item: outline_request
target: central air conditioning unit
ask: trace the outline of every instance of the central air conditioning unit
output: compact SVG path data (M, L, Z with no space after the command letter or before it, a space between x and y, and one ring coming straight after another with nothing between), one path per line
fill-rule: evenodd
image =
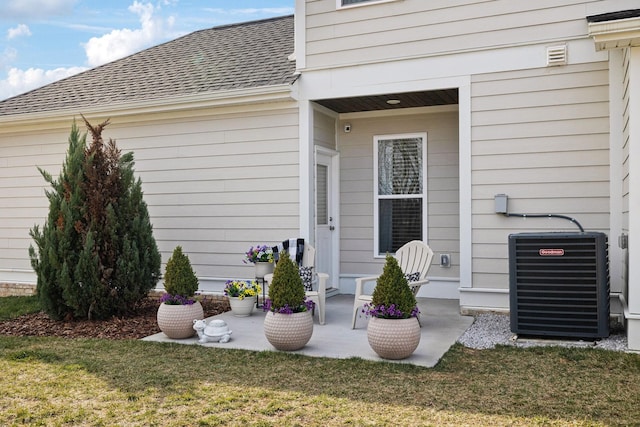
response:
M513 234L509 236L510 316L511 332L521 335L584 338L603 338L609 336L609 277L607 236L603 233L590 232L568 233L549 232L547 233L527 233Z

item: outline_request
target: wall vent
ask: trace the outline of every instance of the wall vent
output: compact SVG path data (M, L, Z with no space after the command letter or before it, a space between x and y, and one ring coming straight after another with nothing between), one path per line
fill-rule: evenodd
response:
M510 316L511 331L519 335L587 338L601 338L609 336L609 279L607 238L605 234L592 232L568 233L527 233L513 234L509 236Z
M567 45L559 45L555 46L547 47L547 66L566 65L567 63Z

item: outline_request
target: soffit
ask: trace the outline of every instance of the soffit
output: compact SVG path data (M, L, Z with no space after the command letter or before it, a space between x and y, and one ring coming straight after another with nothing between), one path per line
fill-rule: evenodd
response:
M404 93L393 93L378 95L338 98L316 100L317 103L338 113L345 113L408 108L443 105L451 105L458 104L458 93L457 89L444 89L440 90L424 91ZM389 99L399 101L399 103L388 103Z

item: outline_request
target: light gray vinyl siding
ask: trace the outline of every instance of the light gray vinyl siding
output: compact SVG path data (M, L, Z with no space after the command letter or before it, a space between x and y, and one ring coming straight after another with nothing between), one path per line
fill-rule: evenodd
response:
M508 235L515 232L574 231L579 230L572 222L560 219L506 217L494 213L494 195L501 193L509 195L509 213L560 214L576 218L586 230L608 232L609 216L609 173L608 62L472 76L472 147L472 263L474 287L508 288Z
M428 235L425 240L436 253L450 253L452 260L452 268L441 268L435 260L428 275L442 277L459 277L459 221L458 130L458 112L441 113L386 117L351 118L341 121L339 128L346 122L352 123L351 133L341 133L339 140L341 185L340 194L341 230L341 263L340 270L342 274L380 274L384 259L374 258L373 190L373 135L427 132L427 163Z
M629 158L630 134L629 128L630 120L629 108L630 100L629 86L631 77L629 69L630 59L630 51L628 48L623 50L623 97L622 101L623 105L623 124L622 153L622 224L622 232L627 235L629 234L629 169L630 165ZM624 257L622 270L623 280L623 285L622 290L628 301L628 257Z
M250 246L258 244L274 244L299 232L299 184L298 109L292 104L280 109L251 107L251 111L231 113L213 112L192 117L158 119L152 116L130 123L119 123L116 118L103 132L104 138L114 138L123 152L134 151L136 175L143 181L144 199L147 203L163 262L167 261L174 247L179 244L189 256L198 277L253 278L253 268L243 263L243 255ZM43 192L44 182L34 165L38 165L55 175L59 173L67 147L68 132L61 133L12 137L0 135L0 182L3 222L0 227L0 269L29 268L27 249L31 241L27 231L34 224L43 224L48 212L48 204Z
M623 207L622 211L623 217L623 229L626 234L629 230L629 144L630 139L629 130L629 122L630 118L629 113L629 86L630 82L629 67L629 49L624 49L623 62L624 75L623 86L623 99L622 101L624 106L623 111L623 139L622 143L623 157L623 165L622 163L623 173L622 175L623 179Z
M313 129L314 145L334 150L336 149L336 117L325 113L318 110L314 110L313 115L313 121L314 131Z
M307 0L306 39L306 67L318 68L368 62L386 61L392 59L487 49L526 44L544 43L553 40L569 40L587 35L586 5L599 2L574 0L514 1L508 2L473 0L410 0L370 5L356 8L336 10L335 0Z
M41 224L48 214L48 204L44 194L45 182L35 166L40 167L47 171L58 173L63 156L67 148L68 133L54 132L43 134L35 132L28 136L12 135L0 137L0 219L0 270L31 270L27 249L32 241L29 235L30 228L37 224Z

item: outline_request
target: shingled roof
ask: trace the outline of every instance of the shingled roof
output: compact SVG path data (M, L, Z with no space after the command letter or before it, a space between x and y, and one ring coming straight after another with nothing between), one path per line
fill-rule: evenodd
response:
M294 23L293 16L275 18L217 27L198 31L168 42L0 102L0 116L98 106L213 92L293 83L296 79L294 62L287 59L294 51Z

